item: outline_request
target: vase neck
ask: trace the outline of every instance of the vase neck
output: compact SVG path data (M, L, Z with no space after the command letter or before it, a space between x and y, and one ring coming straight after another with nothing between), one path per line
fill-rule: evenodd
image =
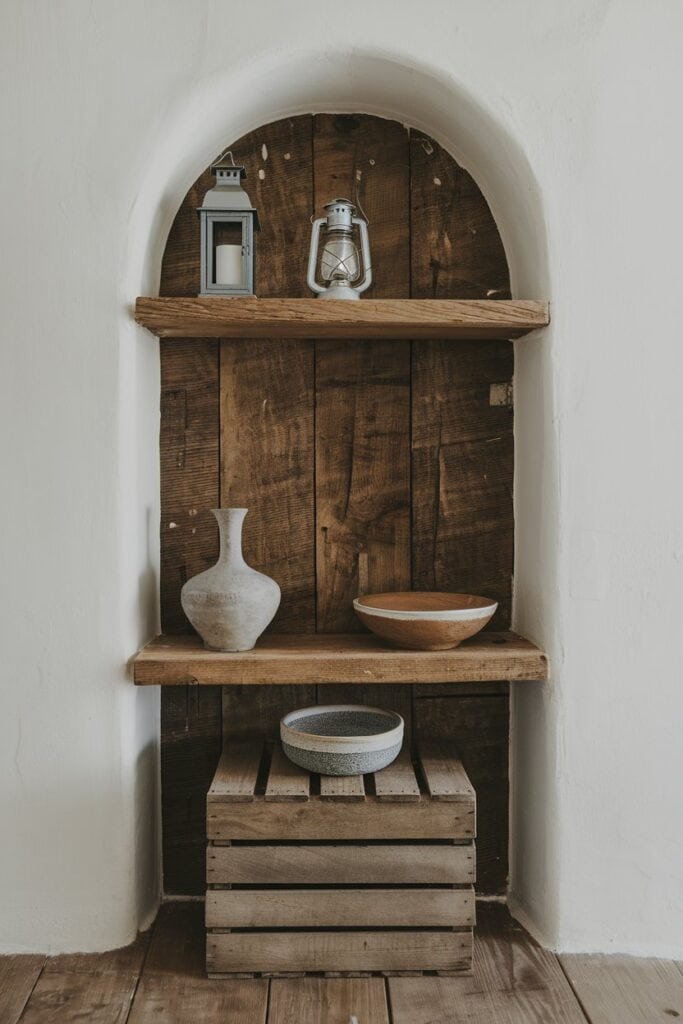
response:
M219 525L220 544L219 563L240 566L245 564L242 553L242 530L244 519L248 510L243 508L229 508L227 509L216 509L212 511Z

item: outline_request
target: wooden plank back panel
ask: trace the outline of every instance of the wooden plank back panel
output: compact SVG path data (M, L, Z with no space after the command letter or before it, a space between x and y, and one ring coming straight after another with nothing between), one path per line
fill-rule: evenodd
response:
M207 852L207 880L209 884L315 885L329 884L464 885L473 883L475 875L475 853L473 844L401 844L361 845L355 844L225 846L209 845Z
M415 723L418 745L422 739L429 741L441 739L459 751L466 772L476 793L477 813L477 875L479 892L504 893L507 880L507 831L509 707L507 694L480 697L416 698L415 703ZM459 806L438 801L439 806Z
M210 975L234 972L262 971L283 972L333 970L342 971L367 970L429 970L470 970L472 960L472 931L323 932L303 932L207 933L207 969Z
M347 632L361 629L350 603L359 591L359 555L367 559L367 586L375 590L406 588L410 581L410 370L409 343L392 341L316 342L316 468L317 626L318 632ZM408 297L410 264L408 231L409 171L408 135L403 126L377 118L318 115L314 122L314 167L315 207L317 214L326 202L342 194L361 203L370 223L375 281L370 293L375 297Z
M462 889L414 888L401 890L400 894L394 889L318 889L208 890L206 897L206 928L387 927L402 927L408 922L413 927L470 927L474 925L475 907L473 888Z

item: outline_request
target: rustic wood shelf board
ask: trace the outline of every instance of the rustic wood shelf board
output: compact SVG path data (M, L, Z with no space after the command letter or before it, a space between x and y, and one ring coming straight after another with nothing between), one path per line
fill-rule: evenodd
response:
M233 338L400 339L484 340L517 338L549 323L548 303L540 301L518 300L378 299L369 299L356 302L297 298L249 298L139 297L136 302L135 320L160 338Z
M134 660L134 678L137 685L253 685L325 683L442 683L508 680L546 680L548 671L546 655L531 642L511 632L483 632L454 650L431 652L401 650L381 645L374 637L364 634L326 635L264 635L254 650L237 653L207 651L197 636L159 636L143 648Z

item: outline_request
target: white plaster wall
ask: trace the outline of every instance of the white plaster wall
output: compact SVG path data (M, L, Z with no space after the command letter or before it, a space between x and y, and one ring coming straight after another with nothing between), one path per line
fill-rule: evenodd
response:
M4 507L2 595L3 653L0 782L6 833L0 846L0 950L97 949L124 943L153 912L157 894L157 694L133 690L123 666L156 620L158 363L156 343L130 321L129 306L138 292L154 292L166 232L187 186L225 140L285 113L315 109L362 109L402 118L433 133L474 173L493 205L511 261L516 294L553 300L552 329L518 343L516 624L548 647L554 666L550 684L520 686L514 694L512 899L533 930L554 947L683 954L680 657L673 628L682 595L681 481L676 458L683 417L678 396L682 359L675 318L681 209L678 182L683 143L676 129L683 74L677 58L683 11L677 0L574 0L497 0L349 1L342 12L328 0L261 0L245 6L199 0L5 0L0 7L0 93L3 268L0 277Z

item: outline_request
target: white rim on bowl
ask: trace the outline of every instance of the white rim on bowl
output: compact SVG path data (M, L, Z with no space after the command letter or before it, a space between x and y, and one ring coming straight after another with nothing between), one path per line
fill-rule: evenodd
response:
M330 753L359 753L385 749L394 745L402 740L404 729L404 721L401 715L394 711L361 705L342 705L313 706L295 710L285 715L280 721L280 733L282 741L291 746L306 750ZM373 735L349 736L323 736L302 731L298 723L305 722L305 718L338 711L363 712L383 716L392 721L399 720L398 724L385 732Z
M480 608L433 610L416 610L412 611L383 609L363 604L361 597L353 600L353 609L364 614L378 617L403 621L441 621L446 622L471 621L491 617L495 612L498 606L497 601Z

